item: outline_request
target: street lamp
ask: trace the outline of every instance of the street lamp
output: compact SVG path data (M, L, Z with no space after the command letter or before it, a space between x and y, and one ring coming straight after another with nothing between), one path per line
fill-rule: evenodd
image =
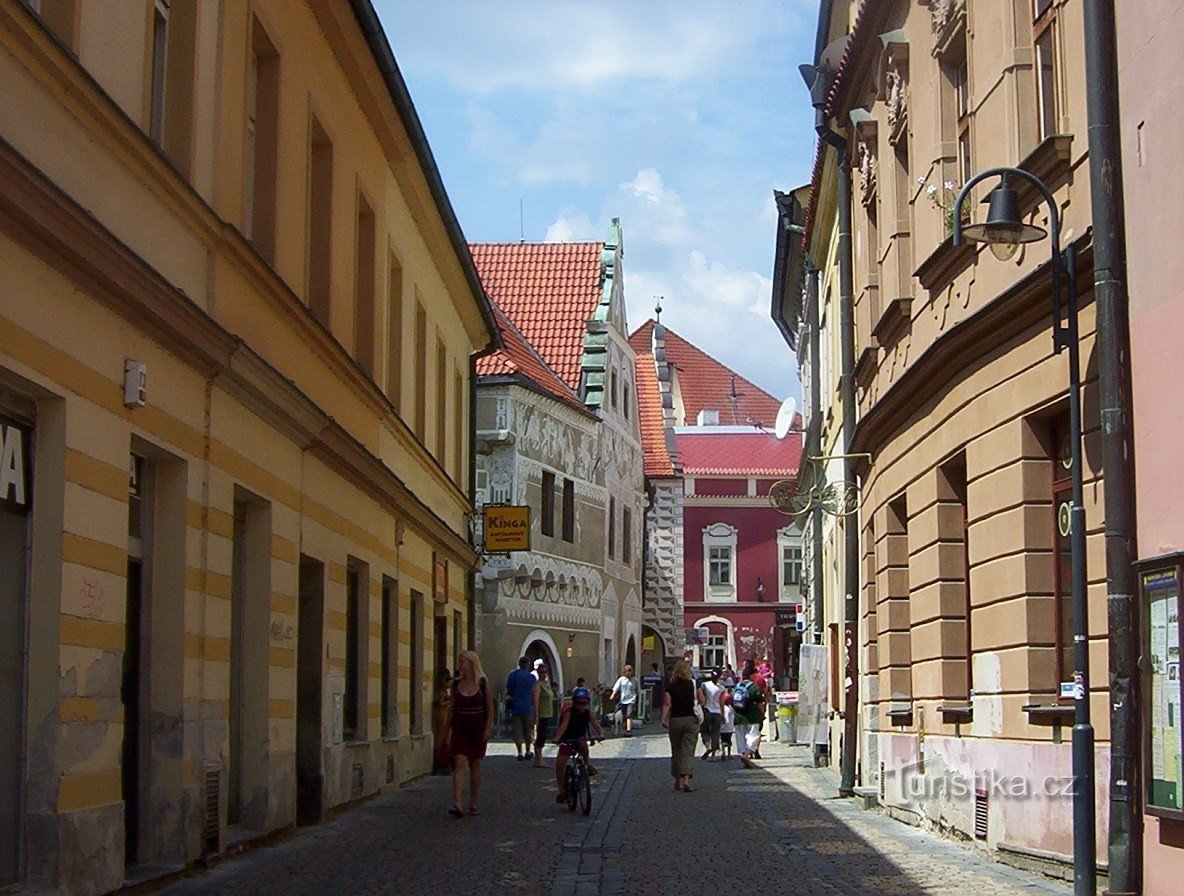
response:
M984 170L967 181L957 195L953 209L953 246L961 245L964 239L987 243L996 257L1004 261L1012 257L1020 244L1043 240L1046 230L1021 220L1017 193L1010 183L1013 177L1029 182L1041 195L1048 207L1050 229L1054 352L1069 351L1069 417L1071 449L1072 499L1070 510L1072 603L1074 636L1074 725L1072 733L1074 896L1096 896L1095 798L1094 791L1094 731L1090 721L1088 633L1088 608L1086 596L1085 521L1083 499L1080 356L1074 246L1060 247L1060 222L1056 203L1047 185L1028 172L1011 166ZM988 195L988 213L985 223L962 225L962 206L971 187L989 177L999 177L999 183ZM1062 278L1066 292L1064 304L1061 297Z

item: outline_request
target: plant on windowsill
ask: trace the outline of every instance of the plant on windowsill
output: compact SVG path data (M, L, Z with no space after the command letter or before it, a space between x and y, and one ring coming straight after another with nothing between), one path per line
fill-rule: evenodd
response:
M942 212L946 236L951 235L953 231L953 212L955 200L960 188L955 182L946 180L939 188L936 184L929 184L924 191L925 195L933 206ZM966 224L970 222L970 204L964 204L962 211L962 223ZM926 177L918 177L918 184L925 185Z

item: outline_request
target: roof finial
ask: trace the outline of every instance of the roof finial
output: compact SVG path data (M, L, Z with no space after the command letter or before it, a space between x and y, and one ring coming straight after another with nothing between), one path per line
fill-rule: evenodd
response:
M656 302L655 309L656 317L655 322L660 324L660 318L662 311L662 301L664 297L660 296L655 296Z

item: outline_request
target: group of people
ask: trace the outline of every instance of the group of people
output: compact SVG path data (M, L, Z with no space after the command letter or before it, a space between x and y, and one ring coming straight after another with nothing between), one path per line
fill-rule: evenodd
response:
M689 660L678 660L663 688L661 723L668 732L671 748L671 771L676 791L691 793L697 745L701 736L705 749L702 759L712 761L731 759L733 735L741 762L748 768L760 755L761 734L770 692L770 674L752 660L746 662L738 678L730 668L712 670L697 684ZM551 742L559 747L555 768L558 802L566 798L563 771L567 758L576 750L588 761L589 774L597 774L587 755L589 738L603 739L603 732L591 709L591 693L580 677L565 703L546 663L522 657L504 683L509 706L511 730L519 761L533 760L535 767L545 767L542 752L554 720L559 720ZM434 720L437 771L451 769L454 801L448 813L458 818L467 814L461 803L466 775L468 779L468 815L477 816L482 764L493 731L495 698L487 682L478 654L470 650L460 653L456 678L442 670ZM639 692L632 666L626 664L610 695L622 715L626 736L631 736Z
M739 678L732 674L730 665L726 670L713 669L700 684L696 684L690 662L684 659L675 664L663 698L662 724L668 731L671 747L671 773L676 791L691 792L697 744L701 736L706 749L701 758L710 761L731 758L733 733L741 761L745 767L752 767L754 759L758 759L766 708L769 704L770 676L751 659L745 663Z

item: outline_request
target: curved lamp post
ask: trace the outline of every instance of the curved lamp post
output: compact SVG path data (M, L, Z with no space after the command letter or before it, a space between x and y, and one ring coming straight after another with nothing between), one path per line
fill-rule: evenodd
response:
M953 207L953 246L961 245L964 239L987 243L995 256L1003 261L1012 257L1021 243L1037 242L1050 234L1051 251L1054 352L1069 349L1069 405L1071 453L1072 496L1069 519L1072 571L1072 611L1074 634L1074 723L1072 734L1074 896L1096 896L1096 870L1094 763L1094 731L1090 719L1089 690L1088 609L1086 590L1086 554L1081 443L1081 384L1074 247L1060 248L1060 221L1055 200L1046 185L1033 175L1019 168L1002 167L985 170L971 178L959 191ZM1022 221L1017 193L1010 183L1014 177L1029 182L1047 203L1051 233ZM988 210L986 223L962 225L962 207L971 187L990 176L1000 180L987 196ZM1064 303L1061 294L1062 282L1066 291ZM1058 525L1064 525L1058 512Z

